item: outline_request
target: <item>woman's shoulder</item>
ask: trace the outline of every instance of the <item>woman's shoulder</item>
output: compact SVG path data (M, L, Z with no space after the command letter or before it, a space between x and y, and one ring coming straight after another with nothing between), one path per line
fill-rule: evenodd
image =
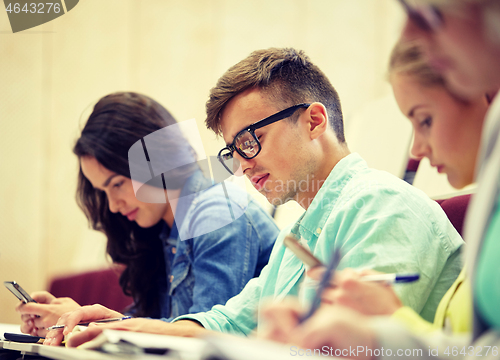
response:
M196 207L205 206L216 206L221 204L227 206L229 202L233 206L237 206L245 210L253 200L243 188L236 184L227 181L223 183L213 185L197 193L192 205Z

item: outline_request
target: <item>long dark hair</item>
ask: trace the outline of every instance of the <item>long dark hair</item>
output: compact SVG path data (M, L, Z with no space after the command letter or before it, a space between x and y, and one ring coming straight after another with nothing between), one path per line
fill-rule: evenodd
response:
M133 312L135 316L160 317L159 287L167 287L167 275L161 240L159 234L164 224L163 220L149 228L142 228L134 222L128 221L123 215L109 211L107 195L100 190L96 190L79 169L77 192L77 202L86 215L92 228L103 232L107 237L107 252L113 261L126 266L120 277L120 284L125 294L133 297L134 301ZM129 148L151 133L177 123L172 115L160 104L147 96L130 92L123 92L108 95L100 99L95 106L72 151L80 158L86 156L94 157L104 167L118 174L131 178L129 166ZM179 131L176 135L163 141L162 155L164 159L176 159L180 153L188 154L195 160L194 151ZM175 187L167 185L168 188L179 188L193 172L193 167L184 167L178 171L169 171L169 178L174 180Z

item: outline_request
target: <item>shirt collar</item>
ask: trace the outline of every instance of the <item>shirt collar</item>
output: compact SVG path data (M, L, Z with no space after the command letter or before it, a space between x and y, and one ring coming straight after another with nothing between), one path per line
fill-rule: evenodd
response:
M358 153L351 153L339 161L332 170L314 198L306 212L302 215L292 228L291 232L309 242L318 238L322 231L329 217L332 210L336 204L339 197L346 185L356 173L363 169L369 168L366 163Z

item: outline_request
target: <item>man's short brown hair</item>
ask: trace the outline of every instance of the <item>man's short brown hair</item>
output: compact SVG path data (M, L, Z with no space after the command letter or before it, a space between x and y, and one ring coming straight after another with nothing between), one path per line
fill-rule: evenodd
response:
M303 51L299 51L292 48L271 48L267 49L254 51L246 58L230 68L218 81L215 87L211 89L209 99L206 104L207 119L206 126L217 134L221 135L220 115L225 105L236 95L251 88L259 88L268 95L272 103L276 104L279 110L296 104L318 102L322 103L327 109L330 124L335 132L338 139L341 143L345 143L342 112L340 100L336 91L326 76L317 66L313 64Z

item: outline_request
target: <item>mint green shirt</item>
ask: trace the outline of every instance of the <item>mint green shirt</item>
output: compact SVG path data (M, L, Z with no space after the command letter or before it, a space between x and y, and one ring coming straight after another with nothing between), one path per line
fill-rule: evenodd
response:
M486 234L477 265L475 283L474 299L476 303L476 307L482 319L491 327L500 331L500 313L499 309L500 301L500 263L499 259L500 249L500 243L499 239L500 233L500 210L499 212L500 199L498 199L495 211L494 211L488 228Z
M314 290L311 286L300 288L305 276L305 266L282 243L284 237L290 232L300 236L302 242L307 244L315 256L325 263L329 260L333 247L340 247L342 256L339 268L368 268L389 273L420 273L420 280L412 284L395 285L395 289L404 304L412 308L426 320L431 321L441 298L457 277L461 268L459 250L463 242L439 205L419 190L388 173L368 168L366 162L356 153L344 157L333 169L304 214L296 223L281 231L275 244L268 264L259 277L250 280L241 293L228 300L225 305L216 305L208 312L180 316L173 321L187 319L199 321L206 329L247 335L258 326L259 318L258 310L261 303L271 300L279 301L288 296L298 296L301 291L300 300L307 306L312 298Z

